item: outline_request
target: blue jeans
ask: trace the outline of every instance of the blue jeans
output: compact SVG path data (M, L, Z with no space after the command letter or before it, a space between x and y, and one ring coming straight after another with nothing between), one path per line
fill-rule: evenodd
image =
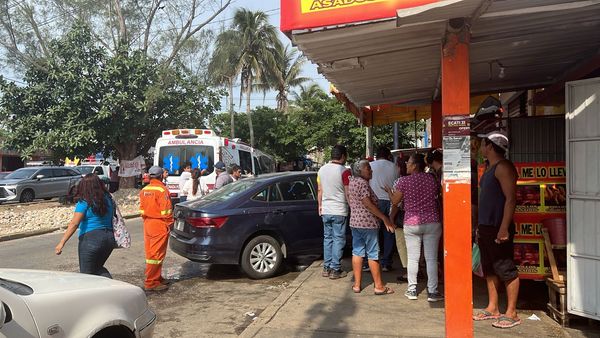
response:
M341 270L341 261L346 240L345 234L346 230L347 216L331 215L322 215L324 227L324 240L323 244L324 256L324 268L335 270Z
M116 243L112 229L98 229L85 233L79 237L78 251L80 270L81 273L103 276L108 278L112 278L110 272L103 266L115 247Z
M187 195L180 195L180 199L179 202L182 203L187 201Z
M382 253L380 261L382 267L385 266L391 266L394 252L395 238L395 234L391 233L386 230L383 224L380 231L383 233L382 237L383 239L381 247L382 249ZM378 206L379 210L385 215L389 216L390 210L390 201L386 200L378 200Z
M352 252L353 256L361 257L361 258L365 257L369 260L377 261L379 257L378 229L373 229L355 228L351 227L352 235Z

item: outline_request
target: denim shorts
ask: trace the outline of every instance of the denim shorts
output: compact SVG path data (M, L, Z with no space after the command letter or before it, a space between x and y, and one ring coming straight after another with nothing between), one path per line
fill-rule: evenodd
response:
M378 237L379 229L373 229L357 228L351 227L352 235L352 245L353 247L352 252L353 256L363 257L367 256L368 260L379 260L379 248Z

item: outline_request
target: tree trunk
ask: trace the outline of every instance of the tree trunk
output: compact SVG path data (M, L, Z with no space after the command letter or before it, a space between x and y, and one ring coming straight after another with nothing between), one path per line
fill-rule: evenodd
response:
M235 138L235 115L234 111L233 94L233 81L234 81L233 77L231 77L228 84L229 86L229 110L231 121L230 128L231 126L231 131L230 138Z
M115 147L117 151L120 160L125 160L129 161L134 159L136 156L137 146L133 141L132 143L116 145ZM135 188L136 177L120 177L119 182L119 189L130 188Z
M254 148L254 133L251 114L251 99L250 99L252 87L252 74L249 74L248 79L247 77L246 92L246 109L248 120L249 129L250 137L250 146Z

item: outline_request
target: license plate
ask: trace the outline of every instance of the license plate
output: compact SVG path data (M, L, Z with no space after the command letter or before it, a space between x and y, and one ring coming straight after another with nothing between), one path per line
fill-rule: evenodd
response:
M184 220L177 220L175 224L175 229L179 231L183 231L184 230L184 226L185 224Z

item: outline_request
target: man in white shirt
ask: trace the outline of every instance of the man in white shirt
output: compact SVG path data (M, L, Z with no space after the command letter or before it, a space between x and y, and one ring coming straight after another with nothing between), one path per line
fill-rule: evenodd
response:
M388 187L391 188L396 180L399 176L399 172L398 167L394 164L390 149L384 146L378 148L376 155L377 160L370 163L373 173L372 178L369 182L370 186L377 196L379 200L378 205L379 210L386 215L390 215L390 203L389 196L384 188ZM386 228L381 228L383 235L383 242L381 246L381 256L380 263L383 271L390 271L392 268L392 262L393 250L395 242L395 234L384 230Z
M345 146L341 145L335 145L331 152L331 162L325 165L319 170L317 179L318 185L318 202L319 214L322 218L324 227L324 259L322 276L332 279L339 279L347 276L347 272L342 270L341 263L343 251L346 241L346 226L348 218L347 191L349 182L350 172L344 165L347 159L347 150Z
M185 162L184 165L183 170L180 176L179 183L179 188L180 202L185 202L187 199L187 193L184 188L185 184L187 180L191 179L191 163L189 162Z

